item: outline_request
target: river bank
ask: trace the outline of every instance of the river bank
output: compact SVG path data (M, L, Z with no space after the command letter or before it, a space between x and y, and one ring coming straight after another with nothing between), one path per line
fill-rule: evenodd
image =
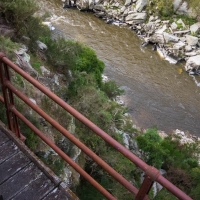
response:
M99 58L104 61L106 66L104 73L112 80L114 80L125 90L127 99L126 104L135 124L140 127L147 128L155 126L160 130L170 133L174 130L178 129L184 131L188 131L198 136L200 127L198 121L200 109L198 107L198 102L200 90L197 86L199 80L199 76L194 76L196 83L194 82L193 77L189 77L185 71L183 62L175 65L171 65L166 61L160 59L157 53L153 52L151 46L141 47L142 40L136 36L134 31L128 31L127 27L110 25L105 24L105 22L93 16L92 12L80 12L74 9L62 9L62 1L43 1L41 9L53 14L48 20L59 30L63 33L66 39L78 40L90 46L96 51Z
M133 1L127 0L124 3L120 1L98 1L92 2L79 0L71 3L72 6L76 5L79 10L84 11L88 10L93 11L95 16L101 18L107 22L105 23L114 24L120 26L127 26L137 34L143 41L141 45L144 46L148 45L149 43L154 44L154 48L162 58L173 64L182 61L186 62L185 69L191 75L196 75L200 74L200 46L199 39L200 21L198 17L198 13L191 7L190 8L186 1L176 1L170 3L173 4L173 12L171 17L170 13L171 5L166 5L164 9L168 9L166 16L158 16L159 8L155 6L153 1L141 0L137 0ZM69 1L64 1L64 7L69 7Z

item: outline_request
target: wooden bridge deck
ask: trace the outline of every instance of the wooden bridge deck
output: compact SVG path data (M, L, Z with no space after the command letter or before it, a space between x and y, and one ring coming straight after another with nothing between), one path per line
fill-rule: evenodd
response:
M77 200L78 198L67 188L65 184L58 179L49 168L45 167L43 163L36 158L36 157L23 143L13 136L9 137L11 133L8 131L4 132L4 128L0 127L0 200L7 200L11 199L16 200L40 200L38 199L47 200L51 200L55 199L64 200ZM14 143L11 137L15 138Z

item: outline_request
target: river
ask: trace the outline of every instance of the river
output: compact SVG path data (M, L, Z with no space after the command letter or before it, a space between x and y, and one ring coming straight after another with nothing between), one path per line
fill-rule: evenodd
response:
M91 13L81 12L75 9L62 10L62 4L60 0L44 0L40 2L41 10L49 12L52 16L50 21L56 28L62 32L67 39L77 40L83 42L93 48L96 52L99 58L105 62L106 67L103 73L111 79L116 81L118 85L122 87L126 92L124 98L130 113L136 125L145 129L151 127L155 126L159 129L169 133L175 129L179 129L183 131L187 131L200 137L200 125L199 121L200 111L200 89L193 79L184 70L184 64L173 65L161 59L155 51L152 51L151 46L143 48L140 47L141 41L135 33L126 28L122 28L114 25L109 25L97 18ZM195 77L197 81L200 81L199 77Z

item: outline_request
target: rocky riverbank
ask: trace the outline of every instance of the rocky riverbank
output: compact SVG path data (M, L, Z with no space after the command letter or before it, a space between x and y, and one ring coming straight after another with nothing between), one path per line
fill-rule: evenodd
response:
M190 74L194 75L196 74L200 74L200 20L195 10L189 7L186 1L178 0L173 0L173 6L174 14L164 20L153 12L150 8L151 4L153 4L153 1L143 0L126 0L125 2L119 1L109 1L101 0L89 1L78 0L69 4L69 1L64 1L64 7L69 7L69 5L76 5L79 10L84 11L93 11L94 15L104 20L108 23L114 24L120 26L128 26L130 29L135 31L137 35L142 39L141 46L145 46L149 44L153 44L153 48L158 51L159 55L164 59L169 61L170 63L175 64L178 62L182 61L186 62L185 69ZM186 18L188 20L183 20Z

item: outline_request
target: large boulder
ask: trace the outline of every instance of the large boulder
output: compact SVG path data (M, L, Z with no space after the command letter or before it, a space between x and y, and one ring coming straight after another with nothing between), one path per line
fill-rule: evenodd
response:
M192 71L196 71L200 69L200 55L195 55L197 56L193 56L188 59L185 66L185 70L188 72Z

